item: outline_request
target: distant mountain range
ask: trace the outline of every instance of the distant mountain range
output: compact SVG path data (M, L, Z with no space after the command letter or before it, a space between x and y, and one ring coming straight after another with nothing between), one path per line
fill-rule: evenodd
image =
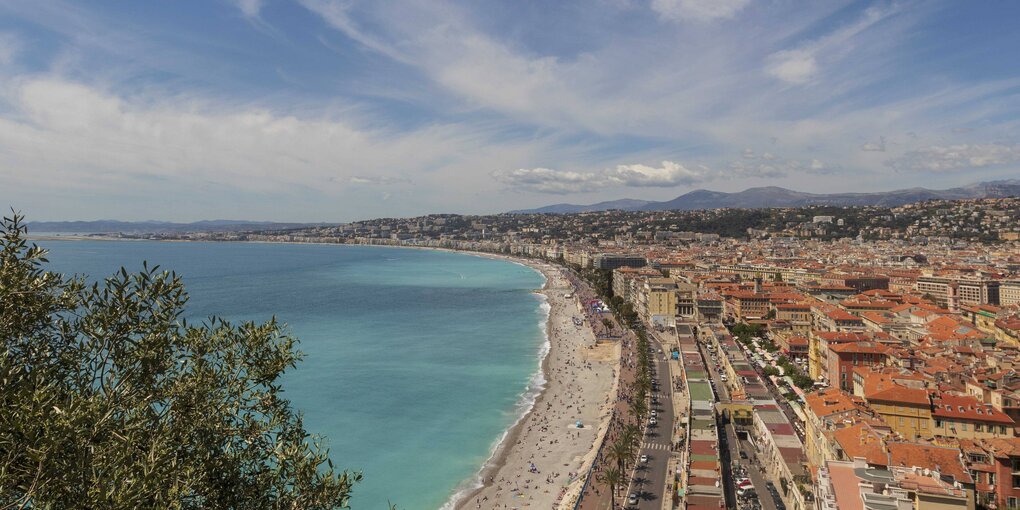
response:
M195 232L232 232L266 230L280 230L327 225L322 223L292 223L258 222L239 220L207 220L189 223L178 223L155 221L129 222L110 220L100 220L96 221L68 221L32 222L26 223L30 234L53 233L168 233Z
M934 190L923 188L912 188L885 192L816 194L796 191L776 186L750 188L740 192L731 193L706 190L695 190L668 201L661 202L627 199L604 202L588 205L558 204L532 209L510 211L514 214L559 213L561 214L610 210L641 211L688 210L728 208L768 208L799 207L813 205L844 206L877 206L892 207L934 199L950 200L1020 196L1020 179L985 182L943 190Z

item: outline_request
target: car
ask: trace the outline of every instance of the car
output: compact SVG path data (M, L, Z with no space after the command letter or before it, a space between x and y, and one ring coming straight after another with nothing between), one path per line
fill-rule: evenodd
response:
M742 450L740 450L739 455L741 459L748 459L748 456L746 452Z
M750 488L741 488L736 491L738 497L745 499L757 499L757 494L753 488L749 487Z
M638 498L636 493L631 493L628 498L628 504L633 505L637 504L638 502Z
M643 463L647 463L649 459L648 455L641 455L640 458L640 462Z
M655 417L651 417L649 421L649 425L653 426L657 425L657 420Z

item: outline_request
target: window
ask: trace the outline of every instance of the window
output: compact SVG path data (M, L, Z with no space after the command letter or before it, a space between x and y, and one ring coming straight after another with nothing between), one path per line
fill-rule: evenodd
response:
M974 427L975 432L983 432L983 425L981 424L975 424Z
M899 417L899 422L900 426L906 425L905 424L905 418L903 417Z

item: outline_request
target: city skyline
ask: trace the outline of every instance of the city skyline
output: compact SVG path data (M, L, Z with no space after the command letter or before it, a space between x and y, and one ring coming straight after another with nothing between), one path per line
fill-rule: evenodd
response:
M8 178L0 199L37 220L97 219L190 221L217 218L289 221L334 221L434 213L491 213L563 202L586 203L623 198L666 200L696 188L735 192L751 186L778 185L806 192L879 191L917 186L943 188L1015 176L1020 157L1018 118L1020 79L1011 49L1020 43L1010 24L1020 9L1012 4L917 2L823 3L669 0L499 4L427 2L382 3L236 0L124 8L110 2L82 5L53 1L7 3L0 8L0 158Z

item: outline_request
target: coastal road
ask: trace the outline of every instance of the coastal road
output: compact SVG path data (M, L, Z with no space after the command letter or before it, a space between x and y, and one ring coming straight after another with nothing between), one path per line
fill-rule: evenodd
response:
M657 391L652 392L654 402L651 408L657 412L657 425L648 427L638 455L648 455L647 463L638 462L625 497L635 493L638 497L637 505L626 504L626 508L642 510L661 510L663 506L664 489L667 481L671 481L668 471L668 462L673 450L671 444L675 419L673 411L670 376L667 364L658 351L662 348L663 352L668 352L654 335L650 335L654 373L653 380L657 382Z

